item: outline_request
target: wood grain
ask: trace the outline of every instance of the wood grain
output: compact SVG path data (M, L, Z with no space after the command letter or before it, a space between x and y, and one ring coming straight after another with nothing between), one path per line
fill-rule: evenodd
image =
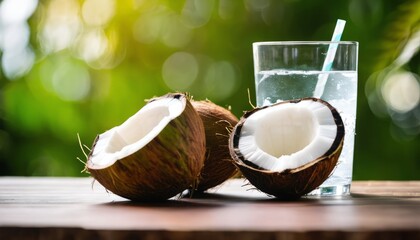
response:
M140 203L132 202L108 192L100 185L89 178L44 178L22 177L0 177L0 239L190 239L372 239L420 239L420 181L365 181L352 183L352 196L333 198L303 198L297 201L283 202L268 196L256 190L243 179L230 180L217 189L212 189L211 193L187 195L156 203Z

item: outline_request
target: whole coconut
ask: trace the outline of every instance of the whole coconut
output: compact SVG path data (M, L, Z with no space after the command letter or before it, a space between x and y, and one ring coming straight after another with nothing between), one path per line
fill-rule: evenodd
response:
M238 118L228 110L208 100L204 101L192 101L192 104L202 120L204 125L206 138L206 157L203 169L201 170L199 183L196 188L197 191L203 191L216 186L222 183L237 173L237 169L233 163L229 151L229 136L231 131L238 121Z

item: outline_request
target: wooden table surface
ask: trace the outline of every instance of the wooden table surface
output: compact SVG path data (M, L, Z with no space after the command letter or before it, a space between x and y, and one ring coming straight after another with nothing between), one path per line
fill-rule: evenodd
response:
M126 200L106 191L101 185L89 178L45 178L23 177L0 177L0 239L224 239L380 239L420 239L420 181L366 181L353 183L351 196L338 198L303 198L296 201L284 202L269 197L255 190L242 179L230 180L210 193L173 199L158 203L137 203Z

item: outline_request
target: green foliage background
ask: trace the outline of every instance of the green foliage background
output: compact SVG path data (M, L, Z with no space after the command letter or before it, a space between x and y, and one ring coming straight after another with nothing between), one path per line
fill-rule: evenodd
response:
M384 70L397 58L406 44L420 28L420 0L389 1L383 0L278 0L202 0L112 1L112 17L104 23L89 22L89 13L84 6L87 1L77 0L71 1L79 19L78 32L71 42L61 48L44 36L52 10L58 16L65 16L66 7L61 0L41 0L27 22L30 28L29 46L35 56L32 66L23 73L8 75L3 66L0 76L0 175L87 176L80 171L85 167L75 157L84 158L78 143L77 134L80 134L82 142L90 146L96 135L112 127L120 124L143 106L146 99L177 90L190 92L196 99L209 99L220 105L231 108L234 114L240 117L242 112L251 108L248 99L248 88L251 100L255 102L252 54L252 43L258 41L313 40L329 40L337 18L348 20L342 40L359 41L359 88L357 128L354 169L354 179L420 179L419 103L410 113L416 115L414 127L407 130L396 124L383 101L374 106L367 99L380 88L381 79L368 80L376 73ZM97 33L108 41L106 49L99 57L83 55L96 47L99 43L83 47L80 38L87 32ZM420 70L418 48L402 68L418 75ZM71 26L73 20L62 18L65 26ZM375 106L384 109L382 114L375 114ZM169 73L172 84L164 75ZM57 39L66 39L64 34ZM166 64L171 66L164 70Z

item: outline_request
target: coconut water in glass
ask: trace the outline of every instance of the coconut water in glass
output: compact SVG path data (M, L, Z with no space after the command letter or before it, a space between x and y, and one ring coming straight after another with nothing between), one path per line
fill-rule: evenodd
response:
M257 106L263 106L286 100L308 97L318 97L330 103L340 114L344 122L345 130L344 146L336 167L330 177L317 189L308 195L333 196L349 195L352 178L353 159L355 132L357 93L357 65L358 43L354 42L261 42L253 44ZM322 71L325 58L330 44L337 44L338 48L330 70Z

